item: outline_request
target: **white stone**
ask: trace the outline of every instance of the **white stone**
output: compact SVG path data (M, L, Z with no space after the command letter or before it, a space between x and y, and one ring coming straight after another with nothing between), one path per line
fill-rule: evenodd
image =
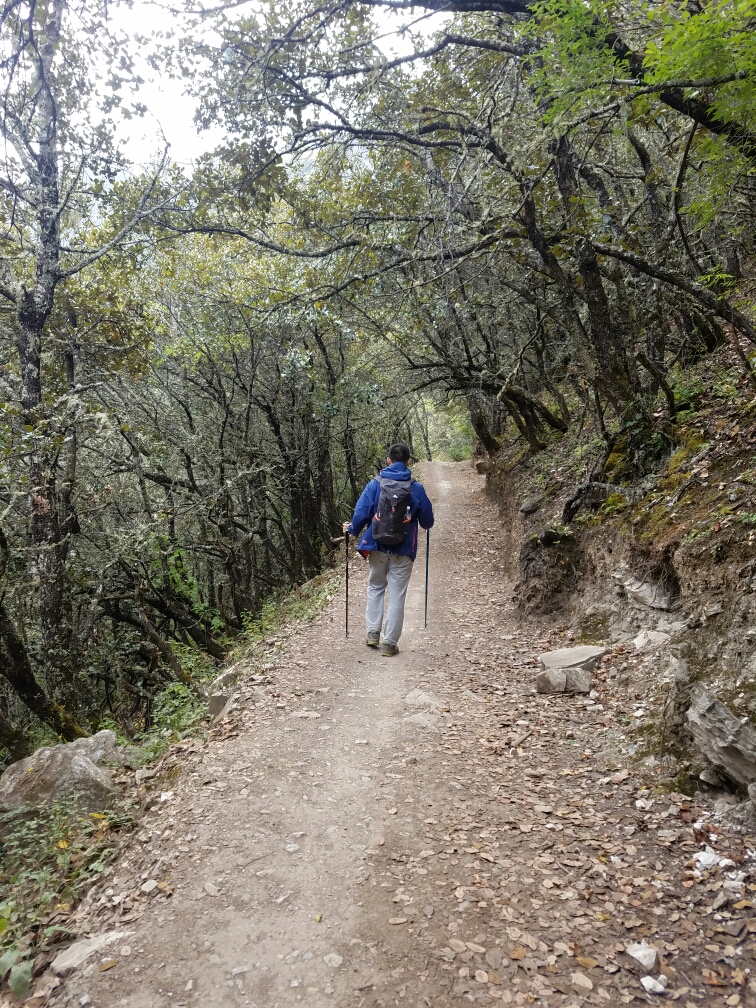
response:
M657 980L650 976L643 976L640 981L647 992L657 994L664 993L665 989L665 985L661 983Z
M667 643L671 638L669 634L658 631L647 630L641 632L633 639L633 645L637 651L646 650L662 646Z
M339 955L335 953L330 953L325 955L323 960L328 967L336 968L340 966L343 962L343 958Z
M643 942L631 945L625 950L626 954L638 964L642 967L646 974L653 972L657 963L658 955L656 950L643 941Z
M140 891L146 894L150 893L156 888L158 884L155 879L150 879L141 884Z
M702 869L707 869L719 864L720 859L720 855L707 846L704 851L694 854L693 858Z
M606 654L608 649L604 647L588 645L584 645L571 648L565 648L541 654L537 658L542 669L565 669L577 667L581 667L590 671L594 668L600 659Z
M107 933L77 942L58 954L51 964L51 969L56 975L65 976L72 972L92 955L104 948L122 939L132 935L134 931L116 931Z

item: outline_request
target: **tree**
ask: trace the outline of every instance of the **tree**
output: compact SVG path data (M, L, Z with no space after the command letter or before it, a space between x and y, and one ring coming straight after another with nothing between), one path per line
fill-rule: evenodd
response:
M86 34L108 46L107 55L115 60L123 46L106 30L107 5L73 4L60 0L41 5L25 0L11 0L2 7L2 78L3 100L0 127L5 153L0 172L0 188L3 193L3 257L0 263L0 294L11 311L5 318L16 347L17 367L13 391L19 410L11 424L15 441L22 442L26 468L23 505L28 519L28 548L36 578L39 621L39 654L43 656L44 678L52 697L70 711L77 711L82 694L71 652L71 604L65 563L78 528L74 505L77 471L76 397L78 393L76 344L48 326L67 282L116 249L164 202L155 189L162 163L131 207L113 205L114 181L126 163L114 144L112 123L107 114L114 101L105 97L87 63ZM26 694L36 714L60 731L62 725ZM92 228L93 219L106 212L110 224L103 229ZM61 732L68 738L79 731L72 724ZM128 73L128 58L121 53L120 65ZM113 70L111 85L120 86L119 76ZM104 114L99 121L94 113L99 104Z

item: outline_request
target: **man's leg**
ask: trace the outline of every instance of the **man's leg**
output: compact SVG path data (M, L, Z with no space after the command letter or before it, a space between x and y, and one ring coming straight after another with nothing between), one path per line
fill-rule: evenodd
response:
M413 566L411 557L389 554L388 581L389 599L383 635L384 644L397 645L402 632L406 594Z
M384 605L384 599L389 568L389 554L374 550L369 555L369 570L367 592L366 617L366 628L369 641L371 634L379 634L383 623Z

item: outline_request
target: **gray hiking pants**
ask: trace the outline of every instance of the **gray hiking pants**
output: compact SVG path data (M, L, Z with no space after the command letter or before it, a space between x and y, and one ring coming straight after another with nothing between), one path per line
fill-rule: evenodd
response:
M413 566L412 558L374 550L369 555L369 569L366 612L366 626L368 632L380 631L383 623L383 640L387 643L397 645L402 632L406 594ZM389 593L388 608L384 625L384 597L387 586Z

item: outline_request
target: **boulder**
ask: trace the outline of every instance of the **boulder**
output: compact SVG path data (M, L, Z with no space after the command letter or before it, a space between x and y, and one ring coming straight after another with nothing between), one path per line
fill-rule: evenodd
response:
M213 692L208 699L208 714L213 719L218 717L224 709L231 698L230 692Z
M537 692L546 694L559 693L590 693L592 681L591 672L585 668L579 667L560 669L547 669L537 674L536 679L536 686Z
M28 806L38 806L63 797L75 798L76 804L86 811L95 811L107 806L115 790L111 775L100 763L107 760L116 763L121 763L115 733L109 730L103 730L90 737L79 739L73 742L39 749L30 756L9 766L0 778L0 808L13 810Z
M731 780L749 789L749 796L753 802L756 782L756 733L747 718L739 719L700 684L691 691L691 703L687 713L688 728L697 746L712 766Z
M566 685L566 671L559 669L547 669L538 673L536 677L536 691L543 694L564 693Z
M537 657L542 670L536 677L536 690L541 693L589 693L591 689L591 672L601 657L607 653L607 648L596 646L580 646L543 653Z
M542 498L531 498L524 501L519 508L520 513L527 516L535 513L540 509L542 502Z
M229 687L235 686L238 682L240 677L240 663L235 664L217 676L211 684L209 691L211 695L225 690Z
M712 767L705 767L699 774L699 779L713 787L721 788L725 785L722 779Z
M487 474L490 470L490 460L486 458L480 459L475 462L476 471L479 475L483 475Z
M208 707L212 725L214 726L221 722L231 711L237 709L237 703L240 693L228 691L223 693L218 693L211 695L208 699Z
M544 653L538 656L539 665L544 669L565 669L579 667L591 672L598 662L607 652L607 648L598 646L584 645L575 647L559 649L551 652Z
M591 693L592 678L590 670L583 667L565 668L566 681L565 684L565 692L570 693Z
M661 631L645 630L640 633L634 638L633 643L636 650L650 650L668 643L671 638L669 634Z

